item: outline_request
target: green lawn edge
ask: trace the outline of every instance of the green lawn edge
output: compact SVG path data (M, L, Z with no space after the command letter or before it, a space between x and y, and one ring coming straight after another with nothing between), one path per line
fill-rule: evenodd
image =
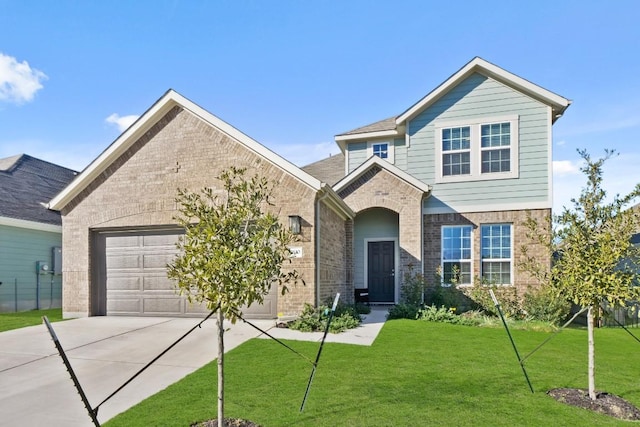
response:
M35 310L21 312L7 313L0 313L0 332L3 332L20 328L42 324L42 317L46 315L50 322L55 322L63 320L62 315L62 308L53 308L55 309Z

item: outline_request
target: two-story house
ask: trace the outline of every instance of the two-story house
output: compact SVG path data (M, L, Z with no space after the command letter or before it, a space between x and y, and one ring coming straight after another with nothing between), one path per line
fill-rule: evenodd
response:
M521 223L528 212L541 219L550 213L552 202L551 126L564 112L570 101L477 57L418 102L399 115L335 136L343 154L299 168L174 91L169 91L146 112L79 175L77 179L50 202L50 208L61 211L63 220L64 276L64 311L66 316L107 315L195 315L203 310L176 296L163 268L175 253L174 242L181 233L174 220L176 188L220 187L216 178L227 166L240 166L276 182L274 211L300 235L290 266L300 271L307 285L295 287L284 297L272 291L264 307L248 309L250 315L272 317L299 313L304 303L318 304L338 292L352 301L355 289L367 289L371 303L398 303L402 278L409 270L422 271L428 277L441 267L446 277L454 265L460 272L459 283L468 285L476 276L507 286L526 286L531 280L517 270L518 248L525 243ZM533 248L529 252L545 256L543 248Z
M371 302L398 302L400 277L396 272L405 273L411 263L429 279L439 270L447 282L452 271L458 271L457 283L469 285L477 277L492 283L526 287L530 278L518 271L516 265L520 246L527 243L522 225L527 211L540 220L550 216L552 204L552 124L564 113L570 101L479 58L475 58L443 83L399 115L337 135L335 139L345 156L345 177L333 187L355 213L353 247L354 287L368 288ZM542 248L537 248L539 257L547 257Z

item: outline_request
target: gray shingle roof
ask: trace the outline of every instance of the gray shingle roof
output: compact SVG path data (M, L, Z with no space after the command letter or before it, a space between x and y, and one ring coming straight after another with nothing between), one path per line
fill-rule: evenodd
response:
M0 217L5 217L56 225L61 225L60 213L48 209L42 205L47 203L73 180L77 173L72 170L24 154L0 159Z
M345 175L345 158L343 154L339 153L322 160L310 164L301 168L303 170L322 182L326 183L332 186L342 179Z
M347 135L358 134L362 133L375 132L379 131L392 130L396 129L396 125L395 121L397 116L395 116L364 126L342 133L336 136Z

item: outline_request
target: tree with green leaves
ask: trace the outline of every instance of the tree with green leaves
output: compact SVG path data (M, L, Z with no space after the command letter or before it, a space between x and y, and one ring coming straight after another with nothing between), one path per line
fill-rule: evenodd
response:
M266 178L255 176L249 179L245 176L246 170L233 167L226 170L218 177L222 182L223 192L206 187L199 193L180 188L176 200L179 206L179 214L175 219L185 229L185 233L176 244L180 252L168 267L168 277L175 280L180 293L186 296L189 302L206 304L207 308L217 313L218 347L218 426L224 426L224 320L234 323L240 318L242 307L262 303L272 286L281 286L283 295L287 290L287 284L294 283L300 278L296 270L283 270L284 262L290 262L289 246L294 240L292 233L280 223L277 216L270 211L273 186Z
M547 283L559 298L564 298L587 310L588 340L588 389L590 398L596 401L595 380L594 319L604 302L611 307L624 307L629 301L640 298L640 287L634 285L634 280L638 272L639 248L632 244L631 237L640 231L638 213L630 204L640 195L640 183L625 197L616 194L608 203L606 191L602 187L603 164L615 154L615 150L605 150L605 157L593 161L587 150L577 150L584 161L581 171L586 175L587 182L578 199L571 199L573 209L564 207L561 214L553 216L553 223L541 224L530 216L526 221L529 238L546 246L555 257L551 267L541 264L527 252L527 245L522 246L523 260L520 267Z

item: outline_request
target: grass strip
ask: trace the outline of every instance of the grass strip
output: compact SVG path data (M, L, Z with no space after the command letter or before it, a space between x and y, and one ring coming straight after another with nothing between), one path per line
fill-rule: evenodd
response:
M0 313L0 332L31 326L42 324L42 316L47 316L50 322L55 322L63 320L62 315L62 311L61 307L56 309L38 310L10 313Z

